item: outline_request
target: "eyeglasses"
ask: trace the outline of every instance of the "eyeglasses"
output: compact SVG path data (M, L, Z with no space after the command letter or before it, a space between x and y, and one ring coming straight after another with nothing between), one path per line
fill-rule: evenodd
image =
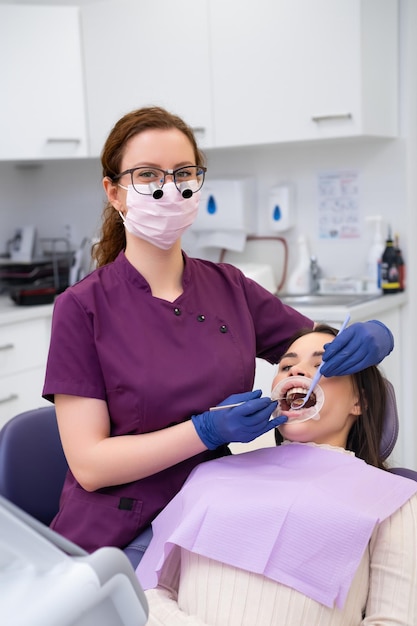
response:
M199 191L204 183L206 167L192 165L171 170L164 170L159 168L147 167L139 167L126 170L112 178L113 182L117 181L126 174L130 174L131 178L131 183L136 192L143 195L152 195L156 199L160 198L164 195L162 189L165 183L165 179L167 175L172 176L175 185L179 192L186 198L191 197L193 193Z

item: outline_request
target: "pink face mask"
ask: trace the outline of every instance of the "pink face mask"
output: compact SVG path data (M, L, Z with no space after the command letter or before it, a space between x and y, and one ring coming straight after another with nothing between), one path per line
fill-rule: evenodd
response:
M166 183L163 188L163 197L157 200L151 195L143 195L136 192L132 185L122 188L127 189L126 206L128 210L125 216L119 212L125 227L130 233L164 250L171 248L174 244L191 225L196 218L200 197L200 191L196 192L189 198L184 198L173 183Z

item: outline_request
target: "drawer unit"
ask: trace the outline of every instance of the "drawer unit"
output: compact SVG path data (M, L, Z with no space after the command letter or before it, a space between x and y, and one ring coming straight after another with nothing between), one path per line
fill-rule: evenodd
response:
M50 330L50 321L44 318L40 318L0 326L0 376L7 375L38 366L44 365L46 361Z
M45 371L44 365L26 371L6 376L0 377L0 429L4 423L19 413L45 405L49 403L41 397Z
M53 305L27 306L16 306L8 296L0 296L0 427L18 413L48 404L41 396L43 387L47 357L49 346Z

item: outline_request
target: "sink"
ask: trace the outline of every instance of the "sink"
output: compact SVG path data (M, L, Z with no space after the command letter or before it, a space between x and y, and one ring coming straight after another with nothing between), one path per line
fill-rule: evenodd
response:
M380 294L316 294L292 295L278 294L278 297L286 304L296 308L304 306L345 306L350 307L359 305L375 299L381 297Z

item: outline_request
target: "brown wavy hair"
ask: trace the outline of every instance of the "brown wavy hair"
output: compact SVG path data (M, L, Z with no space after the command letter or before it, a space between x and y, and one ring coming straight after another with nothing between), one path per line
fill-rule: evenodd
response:
M134 136L146 130L153 129L169 130L175 128L181 131L189 140L193 148L196 166L205 166L205 159L203 154L199 149L192 129L179 117L160 107L146 107L131 112L122 117L114 126L107 139L101 154L101 160L103 176L112 179L119 173L124 152L127 142ZM92 257L98 267L111 262L115 259L121 250L125 249L126 243L125 230L122 220L110 202L107 202L102 212L102 223L99 241L93 245Z
M371 366L351 375L353 385L358 396L361 408L361 413L354 422L348 434L346 449L353 451L357 457L369 464L382 469L387 469L379 451L383 433L384 419L387 400L387 391L385 380L377 366ZM324 333L336 337L338 330L326 324L318 324L314 329L308 328L299 331L290 339L289 346L299 338L311 333ZM275 440L278 446L283 440L279 431L275 428Z

